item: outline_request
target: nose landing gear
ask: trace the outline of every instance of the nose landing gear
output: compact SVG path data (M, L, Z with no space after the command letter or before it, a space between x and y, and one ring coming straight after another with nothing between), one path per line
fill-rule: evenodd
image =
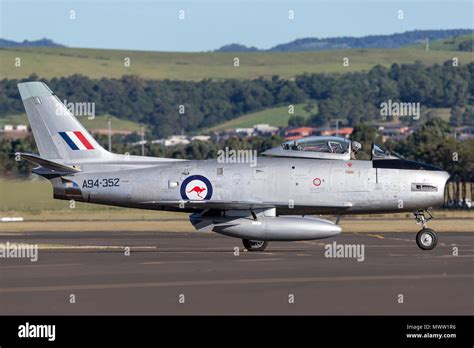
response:
M416 222L422 226L422 230L419 231L416 236L416 242L419 248L423 250L431 250L435 248L437 244L438 240L437 234L434 230L427 228L427 222L433 218L432 214L427 210L426 211L429 217L425 217L425 211L418 211L414 213Z

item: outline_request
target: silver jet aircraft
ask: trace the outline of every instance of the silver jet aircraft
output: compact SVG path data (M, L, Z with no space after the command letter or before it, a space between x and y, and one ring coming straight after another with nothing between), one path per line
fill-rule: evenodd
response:
M224 163L215 159L205 160L184 160L135 156L111 153L103 149L43 82L26 82L18 85L40 155L22 153L21 157L38 165L32 171L48 179L52 184L54 198L115 206L143 209L177 211L191 213L190 221L197 230L214 232L242 239L245 247L250 251L260 251L265 249L269 241L292 241L322 239L335 236L342 231L338 224L341 215L352 214L414 212L415 220L423 226L416 236L417 245L424 250L433 249L437 243L437 234L425 224L431 217L429 209L443 204L445 186L450 174L435 166L401 159L388 154L373 144L371 160L352 160L357 144L337 137L309 137L265 151L253 165L238 163ZM329 214L338 216L336 223L313 215Z

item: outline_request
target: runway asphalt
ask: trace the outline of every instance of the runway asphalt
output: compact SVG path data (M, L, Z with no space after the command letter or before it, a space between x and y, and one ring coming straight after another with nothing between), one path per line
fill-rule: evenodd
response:
M271 242L265 252L248 252L244 250L240 240L209 233L159 232L107 232L103 233L83 232L30 232L24 233L0 234L0 242L39 244L38 262L32 262L28 259L0 258L0 314L198 314L350 314L474 314L474 239L471 233L440 233L438 247L431 251L422 251L415 245L415 233L344 233L332 239L298 242ZM326 258L326 245L334 242L343 245L356 244L364 247L364 260L359 262L356 258ZM126 247L130 247L130 256L125 255ZM240 251L236 257L235 246ZM71 303L72 294L76 303Z

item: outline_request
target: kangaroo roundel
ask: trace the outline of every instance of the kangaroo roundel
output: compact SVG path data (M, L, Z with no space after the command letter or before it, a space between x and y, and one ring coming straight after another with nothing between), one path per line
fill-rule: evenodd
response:
M181 186L180 192L182 199L189 200L210 200L213 191L211 182L205 177L200 175L192 175L184 180Z

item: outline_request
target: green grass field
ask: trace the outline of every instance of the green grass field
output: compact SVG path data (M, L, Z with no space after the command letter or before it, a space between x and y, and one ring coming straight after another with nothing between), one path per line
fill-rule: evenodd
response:
M235 78L244 79L255 78L259 76L270 77L276 74L288 79L303 73L341 72L368 70L377 64L388 66L394 63L410 63L421 61L429 65L453 59L453 52L440 50L425 51L423 47L415 46L410 48L394 49L366 49L338 50L315 52L298 52L278 53L272 52L220 53L206 52L198 53L133 51L67 48L32 48L0 49L0 77L5 78L25 78L34 73L43 78L48 78L81 74L94 78L107 77L120 77L126 74L137 75L147 79L164 79L199 80L207 78L220 79ZM461 65L474 61L474 56L469 52L455 52ZM349 57L349 67L343 67L343 57ZM240 67L234 67L234 56L240 59ZM15 58L21 58L21 67L15 67ZM124 67L124 60L130 57L130 67Z
M279 107L265 109L260 111L246 114L234 119L225 122L213 127L203 130L203 133L208 133L214 131L222 131L227 129L251 127L257 124L267 124L278 127L285 127L288 125L288 121L291 116L301 116L308 118L311 114L302 108L307 104L305 103L294 105L294 114L289 114L288 105ZM316 114L317 110L316 102L314 102L315 106L311 112Z
M471 40L474 38L470 35L463 35L456 37L443 39L434 41L430 43L429 44L429 49L432 50L458 51L458 45L462 42L467 40Z
M0 180L0 211L31 211L54 210L70 210L69 201L55 200L53 199L51 183L44 179L39 179L37 180L14 181L12 180ZM80 210L88 210L103 209L105 208L98 205L90 205L78 202L75 202L75 209Z
M2 127L7 124L14 125L24 124L29 125L28 120L26 114L17 114L15 115L7 115L3 117L0 117L0 128L4 128Z
M104 115L100 115L90 119L87 117L78 117L78 120L83 124L85 128L89 130L100 129L107 129L107 118L111 117L111 123L113 131L123 131L140 132L140 125L132 121L127 120L118 118L113 116ZM4 117L0 117L0 128L7 124L15 125L22 124L29 124L26 114L20 114L16 115L8 115Z

